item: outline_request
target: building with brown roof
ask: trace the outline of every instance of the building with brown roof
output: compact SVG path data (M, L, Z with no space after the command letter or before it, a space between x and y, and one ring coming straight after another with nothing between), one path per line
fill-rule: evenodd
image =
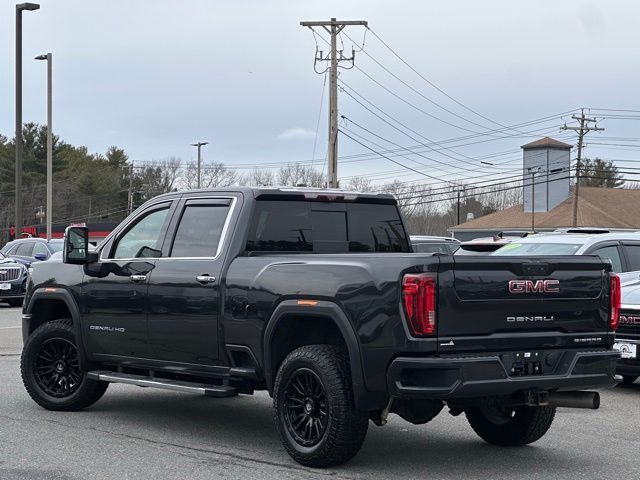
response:
M579 197L577 215L577 227L604 228L612 230L640 230L640 190L634 189L585 187L581 186L579 192ZM454 236L462 240L490 236L506 230L515 231L532 231L532 213L524 211L522 203L502 211L483 216L455 226L450 229ZM548 211L535 211L535 231L550 231L560 228L572 227L572 209L573 197L570 196Z

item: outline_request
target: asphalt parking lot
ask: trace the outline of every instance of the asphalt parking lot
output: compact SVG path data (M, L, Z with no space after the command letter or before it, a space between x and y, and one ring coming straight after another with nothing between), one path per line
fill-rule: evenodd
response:
M0 305L0 479L52 480L119 479L207 479L211 478L250 479L319 479L323 478L376 479L447 479L470 478L497 479L540 478L549 479L640 478L640 381L630 388L603 391L601 409L597 411L559 409L554 425L548 435L532 446L507 449L489 446L476 437L462 416L454 418L444 413L425 426L412 426L394 415L383 429L371 424L368 436L359 455L346 466L329 470L310 470L294 463L281 446L272 422L270 398L265 394L218 399L112 384L103 399L86 411L75 413L56 413L41 409L26 395L19 376L20 310Z

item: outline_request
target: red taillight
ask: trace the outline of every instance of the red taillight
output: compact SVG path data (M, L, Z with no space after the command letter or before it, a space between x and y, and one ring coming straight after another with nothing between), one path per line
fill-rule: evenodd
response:
M436 314L435 310L436 300L436 282L434 277L428 274L406 274L403 279L403 302L408 323L408 326L413 336L426 336L435 334L436 326Z
M610 291L610 308L611 306L610 319L609 324L612 330L616 330L618 326L620 309L621 303L621 288L620 277L616 274L611 274Z

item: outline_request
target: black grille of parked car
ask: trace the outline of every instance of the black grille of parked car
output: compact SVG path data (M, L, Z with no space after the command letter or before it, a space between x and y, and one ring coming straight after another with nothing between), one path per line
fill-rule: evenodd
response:
M22 269L18 267L0 267L0 282L5 281L10 281L18 279L21 275Z

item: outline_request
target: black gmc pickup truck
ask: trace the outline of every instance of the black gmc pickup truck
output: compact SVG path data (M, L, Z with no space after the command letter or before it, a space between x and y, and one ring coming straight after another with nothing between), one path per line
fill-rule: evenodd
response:
M224 397L266 389L273 398L275 423L287 452L301 464L317 467L336 465L355 456L364 440L370 420L383 426L392 412L417 425L430 421L446 406L453 415L465 414L473 430L486 441L498 445L524 445L540 439L551 425L557 407L598 408L599 395L589 389L614 386L617 353L612 350L620 300L619 278L611 273L611 263L598 257L475 257L412 253L396 202L391 196L338 191L276 188L231 188L166 194L147 202L115 229L94 251L89 248L86 228L68 227L65 240L64 263L43 262L34 266L22 312L24 344L21 367L25 388L36 403L50 410L79 410L96 402L112 382Z

